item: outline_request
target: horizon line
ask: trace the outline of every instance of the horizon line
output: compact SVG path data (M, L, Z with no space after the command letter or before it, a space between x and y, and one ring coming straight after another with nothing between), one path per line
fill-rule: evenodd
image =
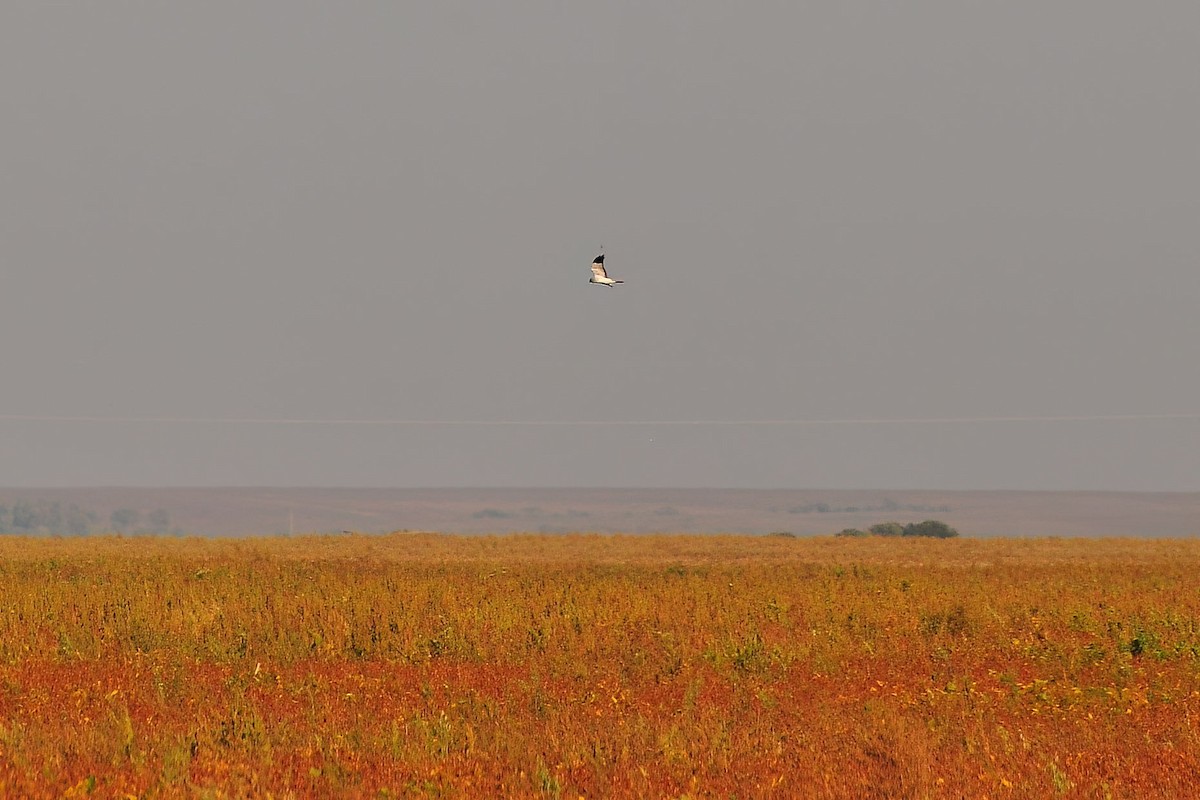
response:
M443 420L386 418L364 419L340 418L306 418L158 416L47 415L0 414L0 421L17 422L108 423L121 424L198 424L352 426L541 427L623 427L680 426L786 426L952 424L1037 422L1112 422L1166 420L1200 420L1200 413L1128 414L955 416L935 417L874 417L722 420L718 419L670 420L485 420L475 419Z

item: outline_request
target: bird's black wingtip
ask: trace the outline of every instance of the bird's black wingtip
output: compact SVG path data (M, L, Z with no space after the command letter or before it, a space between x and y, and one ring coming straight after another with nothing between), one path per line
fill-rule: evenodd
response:
M604 254L600 254L594 259L593 263L603 264L605 258Z

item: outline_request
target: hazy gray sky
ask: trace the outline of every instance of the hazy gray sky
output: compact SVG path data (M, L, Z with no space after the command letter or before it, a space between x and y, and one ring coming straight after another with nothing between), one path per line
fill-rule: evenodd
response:
M987 422L806 426L397 426L18 420L13 415L183 418L623 421L1072 416L1200 412L1200 101L1200 4L1189 2L644 3L3 3L0 15L0 416L0 485L545 485L1200 490L1200 419ZM618 289L588 285L588 264L603 243Z

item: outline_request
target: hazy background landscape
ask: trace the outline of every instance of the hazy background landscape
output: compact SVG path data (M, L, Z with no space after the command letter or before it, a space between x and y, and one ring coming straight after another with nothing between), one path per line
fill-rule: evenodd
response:
M1072 537L1176 537L1200 535L1200 493L1041 492L628 489L322 489L238 488L141 489L135 488L0 490L0 532L8 519L10 532L47 533L47 529L15 531L11 528L13 507L56 519L61 533L75 522L75 533L117 531L129 535L161 533L219 536L355 532L378 533L400 530L474 533L547 532L704 533L826 535L887 521L917 522L932 518L946 522L965 536Z

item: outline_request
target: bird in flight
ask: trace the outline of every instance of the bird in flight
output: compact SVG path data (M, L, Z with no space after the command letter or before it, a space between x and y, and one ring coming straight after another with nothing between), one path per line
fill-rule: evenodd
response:
M591 266L592 276L588 283L598 284L610 287L625 282L622 280L615 280L608 277L606 271L604 264L604 253L595 258Z

